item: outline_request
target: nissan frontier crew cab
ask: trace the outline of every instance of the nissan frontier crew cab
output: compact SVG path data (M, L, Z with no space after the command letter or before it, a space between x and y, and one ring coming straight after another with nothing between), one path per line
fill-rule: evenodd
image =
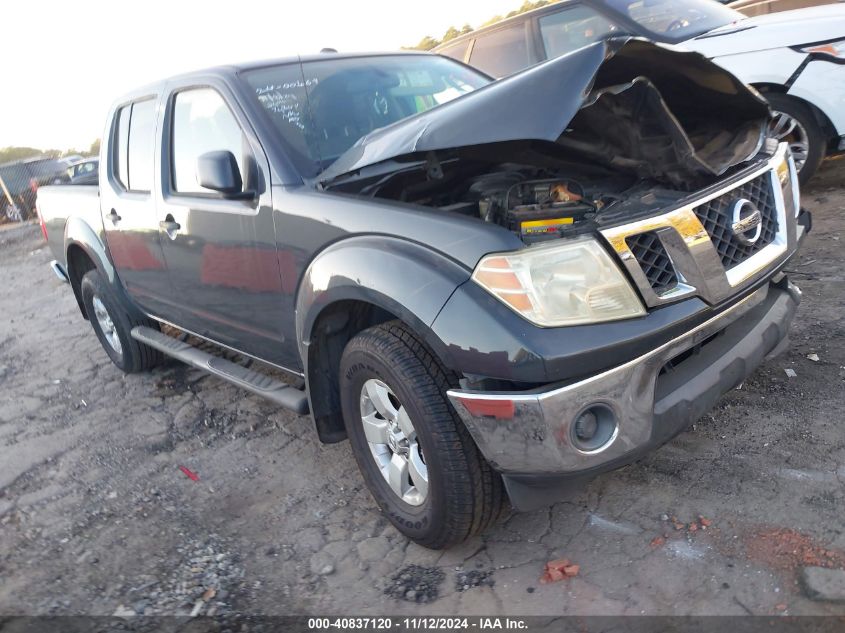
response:
M784 344L801 295L782 272L811 223L800 207L795 167L787 146L766 137L769 107L753 90L701 56L633 39L595 43L497 82L455 60L428 54L329 54L219 68L174 77L127 94L112 107L103 136L99 187L43 187L37 199L43 229L56 258L53 268L70 286L109 358L126 373L146 370L170 355L312 418L323 443L349 439L363 478L386 516L407 537L430 548L446 548L485 528L509 504L519 510L551 503L570 482L627 464L678 434Z

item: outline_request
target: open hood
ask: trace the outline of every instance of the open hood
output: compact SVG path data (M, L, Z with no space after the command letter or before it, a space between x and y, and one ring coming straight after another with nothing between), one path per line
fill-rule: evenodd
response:
M739 80L698 53L680 51L638 39L616 39L595 43L498 81L421 114L414 115L364 136L316 178L324 188L365 168L389 160L417 160L439 151L516 141L544 141L599 164L680 185L707 181L757 153L763 141L769 112L766 102Z

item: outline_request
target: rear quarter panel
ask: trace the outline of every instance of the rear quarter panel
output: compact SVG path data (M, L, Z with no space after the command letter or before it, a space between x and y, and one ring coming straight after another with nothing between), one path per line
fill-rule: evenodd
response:
M67 264L68 229L71 230L71 239L75 239L73 234L84 232L83 226L102 244L102 224L99 201L99 189L97 185L53 185L39 188L37 196L37 207L46 227L48 244L55 258L65 268Z

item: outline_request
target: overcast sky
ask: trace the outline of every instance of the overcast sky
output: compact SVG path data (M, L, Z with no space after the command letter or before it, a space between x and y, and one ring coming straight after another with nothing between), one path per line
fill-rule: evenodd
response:
M0 78L0 147L25 145L45 149L87 148L102 133L109 104L122 93L140 85L184 71L221 64L315 52L326 46L342 51L389 50L417 43L425 34L440 38L449 26L477 25L495 15L505 13L520 6L522 0L336 0L287 2L276 0L109 0L4 0L0 8Z

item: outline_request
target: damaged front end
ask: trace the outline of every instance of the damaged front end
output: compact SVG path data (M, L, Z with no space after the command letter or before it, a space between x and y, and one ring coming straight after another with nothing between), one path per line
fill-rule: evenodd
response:
M597 43L494 83L441 106L380 129L362 138L317 178L320 188L411 203L472 216L504 226L529 243L595 230L606 223L643 217L679 203L692 192L706 188L757 161L764 162L775 149L764 144L769 108L755 91L697 53L678 52L640 39L616 40Z

